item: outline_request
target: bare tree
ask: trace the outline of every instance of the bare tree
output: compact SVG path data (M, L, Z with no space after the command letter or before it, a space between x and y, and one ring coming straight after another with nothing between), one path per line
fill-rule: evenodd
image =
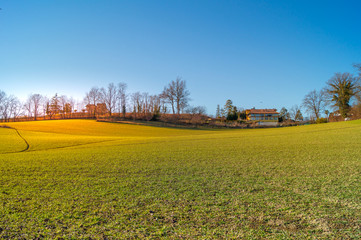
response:
M27 117L30 118L32 118L32 111L33 113L32 108L32 103L30 99L30 97L28 97L28 98L24 104L24 109L27 113Z
M355 64L353 65L356 70L357 70L359 74L359 78L361 78L361 63L357 64Z
M33 94L31 97L33 106L34 120L37 120L37 118L40 113L41 107L42 95L38 94Z
M101 93L99 88L97 87L93 87L86 95L84 99L85 104L87 107L87 109L91 109L91 112L88 113L91 115L93 115L94 118L96 118L96 109L97 105L101 100ZM77 110L80 111L80 110L81 109ZM91 108L90 106L91 104Z
M180 78L178 77L177 76L176 80L171 82L168 86L163 89L162 95L168 100L171 105L173 113L174 115L175 113L175 108L178 114L188 105L190 92L186 89L186 82Z
M0 90L0 106L1 106L6 96L5 92Z
M117 100L117 90L115 85L113 84L115 83L110 83L107 88L108 89L101 88L101 96L102 102L106 104L106 107L110 116L111 116L115 109Z
M63 95L62 94L59 98L60 112L60 113L63 119L64 117L65 119L65 109L68 102L67 96Z
M3 118L3 114L2 114L4 107L6 96L5 92L4 92L0 90L0 119Z
M0 114L2 119L6 122L8 121L10 117L9 110L9 106L10 106L9 102L9 98L5 95L2 99L1 106L1 110Z
M125 118L126 112L126 104L127 98L126 91L127 85L124 83L118 83L117 94L118 109L119 113L122 113L123 117L124 118Z
M290 116L291 119L295 121L300 121L302 116L301 109L299 105L295 105L291 107L289 112Z
M150 101L149 94L150 93L144 92L142 94L142 106L143 104L142 111L145 118L147 116L149 111L150 111L149 108L150 104L149 99Z
M154 115L156 115L160 114L161 108L161 100L160 95L153 95L149 96L149 108L150 112L154 113L152 114Z
M175 114L175 91L174 87L171 82L168 86L169 87L164 87L164 89L162 93L162 97L166 102L170 104L172 109L172 113ZM173 80L172 82L174 82Z
M136 92L132 94L131 99L132 97L133 108L137 113L141 113L142 112L143 102L142 94L140 92Z
M188 107L185 111L186 113L194 115L205 115L206 113L206 108L203 106L197 106L195 107L192 106Z
M197 106L195 107L189 107L185 109L186 113L190 114L190 121L191 123L196 125L201 124L207 119L206 112L206 108L202 106Z
M133 118L136 119L137 113L141 113L142 111L143 105L143 101L142 94L140 92L136 92L132 94L131 97L133 108Z
M189 98L190 93L189 92L186 88L186 83L185 81L180 79L181 78L177 78L176 81L176 98L177 114L179 114L187 106L190 99Z
M68 103L70 107L71 111L71 113L70 117L72 117L72 115L75 110L75 104L76 102L74 98L72 97L71 96L69 100L68 98Z
M14 122L15 120L21 113L22 107L21 109L21 104L18 98L12 95L8 97L9 111L9 118L12 117L13 119Z
M160 95L158 95L160 103L160 112L164 114L166 114L168 111L167 104L167 100L165 96L164 96L162 92Z
M39 116L41 108L41 103L43 98L42 95L38 94L30 94L28 98L25 105L25 108L28 112L30 117L34 116L34 120L37 120L38 115Z
M326 95L325 91L323 90L319 91L313 90L306 95L303 100L303 106L306 110L308 112L312 115L317 119L320 117L320 113L324 110L327 104Z

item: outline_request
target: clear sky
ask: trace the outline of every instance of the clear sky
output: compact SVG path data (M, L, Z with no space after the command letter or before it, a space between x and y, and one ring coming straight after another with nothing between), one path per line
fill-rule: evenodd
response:
M361 63L361 1L258 1L254 0L234 1L198 1L174 0L168 1L72 0L12 0L0 1L0 83L0 89L23 100L31 93L39 93L52 97L55 93L68 95L80 100L92 86L106 87L110 82L127 82L129 93L138 91L159 94L169 82L179 76L186 80L192 98L191 105L205 105L209 114L214 114L217 104L223 105L230 98L236 106L247 108L279 108L300 104L305 94L314 89L321 89L335 72L353 72L352 63Z

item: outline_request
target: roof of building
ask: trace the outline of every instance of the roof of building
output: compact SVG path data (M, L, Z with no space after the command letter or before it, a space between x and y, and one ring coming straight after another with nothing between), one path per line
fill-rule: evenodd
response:
M276 109L247 109L246 111L247 113L256 114L279 114Z

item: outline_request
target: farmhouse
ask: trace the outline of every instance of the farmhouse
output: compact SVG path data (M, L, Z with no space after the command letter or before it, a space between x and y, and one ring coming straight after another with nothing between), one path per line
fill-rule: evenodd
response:
M258 109L252 108L254 109L247 109L246 112L246 117L247 121L251 121L256 122L260 125L267 126L276 126L278 123L279 114L276 109Z

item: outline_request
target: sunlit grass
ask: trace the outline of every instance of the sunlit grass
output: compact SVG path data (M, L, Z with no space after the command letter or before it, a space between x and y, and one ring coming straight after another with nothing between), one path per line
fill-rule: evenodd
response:
M361 121L274 129L224 130L213 131L161 128L119 124L102 123L80 120L9 123L18 130L29 141L30 149L22 153L0 154L0 234L0 238L88 238L175 238L200 239L221 238L262 238L266 239L299 238L329 239L334 238L357 238L361 233L361 147ZM13 130L0 128L0 145L14 142L14 150L23 149L20 141L12 134Z

